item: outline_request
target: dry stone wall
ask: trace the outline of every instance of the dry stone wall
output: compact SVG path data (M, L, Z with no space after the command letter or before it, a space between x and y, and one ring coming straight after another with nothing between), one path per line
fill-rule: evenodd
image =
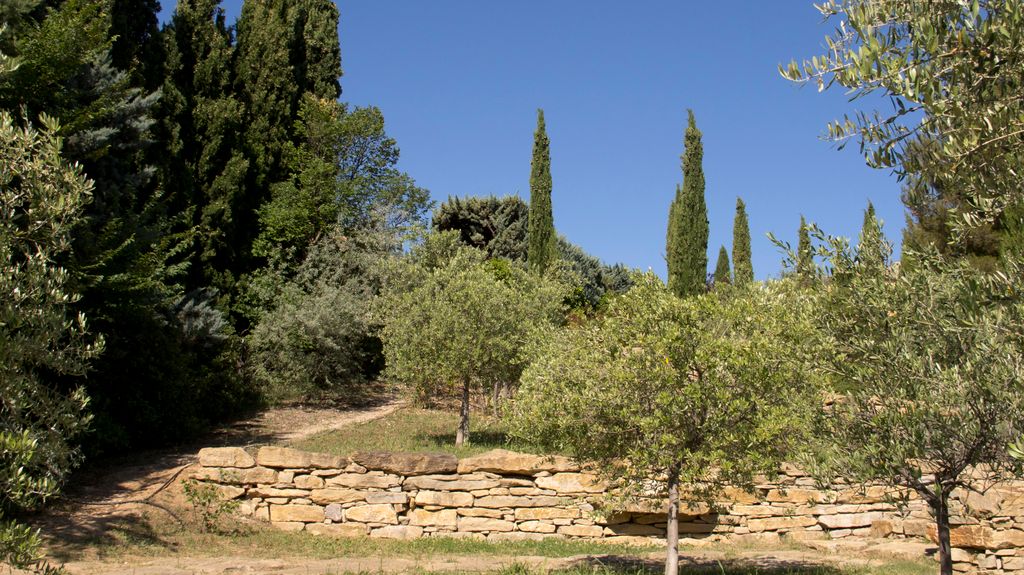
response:
M665 504L656 500L613 504L598 476L564 457L547 457L499 450L461 459L446 454L357 453L347 457L264 446L254 455L240 448L201 449L195 479L217 485L225 497L239 499L241 514L283 529L330 536L362 536L405 539L438 536L502 540L582 538L634 543L650 542L665 537ZM820 490L813 479L791 466L783 466L778 476L758 486L752 494L738 489L726 490L719 505L684 507L679 514L682 537L812 540L852 538L935 538L926 506L914 496L879 486L859 487L840 485ZM1021 483L1002 483L982 493L963 493L955 496L952 541L957 571L1024 575L1024 494Z

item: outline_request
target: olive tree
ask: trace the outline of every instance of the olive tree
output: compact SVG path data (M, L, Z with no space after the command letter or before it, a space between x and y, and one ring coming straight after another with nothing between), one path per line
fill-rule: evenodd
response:
M469 442L470 395L488 385L516 383L525 364L521 350L538 326L559 322L564 314L562 303L568 293L563 283L527 272L523 266L504 260L486 260L484 251L460 245L457 232L434 233L398 265L377 304L387 376L393 382L411 385L420 395L433 397L457 394L460 404L460 421L456 436L456 445L461 446Z
M1020 472L1020 462L1013 459L1010 444L1024 432L1024 347L1021 269L1005 274L981 274L966 261L953 262L919 253L914 267L869 274L853 265L856 256L842 239L823 238L822 254L834 269L849 271L820 280L818 318L824 357L815 365L830 382L837 399L823 416L822 436L826 445L820 455L821 469L862 481L878 481L913 490L927 503L936 524L941 574L952 574L949 526L949 497L956 488L976 488L971 476L978 466L985 466L995 474Z
M0 111L0 306L0 562L22 567L37 561L38 533L15 520L19 512L33 509L56 493L65 477L79 459L72 439L87 426L86 395L80 390L65 392L53 385L53 375L82 374L100 345L88 339L84 316L70 314L70 306L78 297L68 290L69 273L55 261L70 249L70 233L90 196L91 184L78 168L62 159L57 122L44 117L42 130L17 125L9 113Z
M677 298L653 273L635 277L634 288L612 301L605 315L584 325L559 330L538 347L514 401L510 416L514 435L553 450L569 453L580 460L600 462L599 469L622 486L624 496L667 497L669 549L665 573L676 574L678 562L678 515L683 485L692 503L711 501L723 485L749 485L756 474L776 472L781 459L800 441L813 393L806 367L811 356L809 324L804 315L806 296L792 289L789 282L720 290L688 299Z

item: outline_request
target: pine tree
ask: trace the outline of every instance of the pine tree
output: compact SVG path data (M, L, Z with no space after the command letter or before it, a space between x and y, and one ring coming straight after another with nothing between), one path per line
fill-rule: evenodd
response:
M802 284L808 282L814 277L816 268L813 259L813 253L807 224L803 215L801 215L798 233L798 245L797 250L796 273Z
M862 273L879 274L885 270L890 250L882 232L882 226L876 215L873 205L870 201L864 213L863 223L857 250L857 264Z
M689 110L682 157L683 183L681 187L677 187L675 199L670 207L669 226L667 237L668 284L671 291L681 297L702 293L706 288L707 260L707 248L709 231L705 198L705 182L702 164L703 155L702 136L696 125L693 111Z
M549 141L547 136L543 110L538 110L537 124L531 164L529 217L528 224L528 249L527 260L530 267L542 274L556 258L556 237L553 222L551 198L552 184L550 169L550 160Z
M733 284L732 275L730 268L728 252L724 246L721 246L719 252L715 270L713 277L715 285L726 284Z
M753 282L754 277L752 265L751 243L748 218L745 209L745 205L741 198L737 198L735 213L733 233L733 256L734 280L736 285L745 285Z

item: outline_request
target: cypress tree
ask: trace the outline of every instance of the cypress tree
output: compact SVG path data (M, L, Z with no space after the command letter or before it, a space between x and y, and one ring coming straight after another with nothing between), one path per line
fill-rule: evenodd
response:
M813 254L808 229L805 218L801 214L798 236L796 271L799 278L802 283L809 282L815 273L813 258Z
M528 241L527 261L530 267L540 273L544 272L555 258L556 238L553 222L551 198L552 184L550 169L550 160L549 141L547 136L543 110L538 109L537 125L531 163L529 216L527 237Z
M857 262L859 267L864 273L879 274L885 270L886 262L888 255L886 242L882 233L881 223L877 218L873 205L869 202L865 212L857 250Z
M734 280L736 285L745 285L753 282L754 276L752 266L751 244L748 219L742 199L738 197L736 203L733 233L733 256Z
M725 247L721 245L713 278L716 286L720 284L731 284L732 282L728 253Z
M682 156L683 185L677 186L676 195L670 208L667 242L668 286L677 296L684 297L701 293L706 289L707 271L707 249L709 229L705 199L705 181L702 164L703 153L702 136L696 125L693 111L689 109L684 141L684 152Z

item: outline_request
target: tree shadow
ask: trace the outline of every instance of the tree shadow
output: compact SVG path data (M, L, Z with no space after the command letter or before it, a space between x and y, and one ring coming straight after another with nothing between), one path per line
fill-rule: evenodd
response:
M680 575L843 575L843 571L837 567L806 560L782 559L768 556L751 558L715 559L704 557L694 557L681 553L679 559ZM597 574L652 575L664 573L664 559L641 558L628 556L607 555L587 557L573 563L570 569L575 572L590 570Z
M474 447L493 449L503 448L508 449L511 445L509 436L506 431L490 430L473 430L470 434L470 444ZM422 441L439 448L452 446L455 443L456 433L418 433L415 437L418 441Z

